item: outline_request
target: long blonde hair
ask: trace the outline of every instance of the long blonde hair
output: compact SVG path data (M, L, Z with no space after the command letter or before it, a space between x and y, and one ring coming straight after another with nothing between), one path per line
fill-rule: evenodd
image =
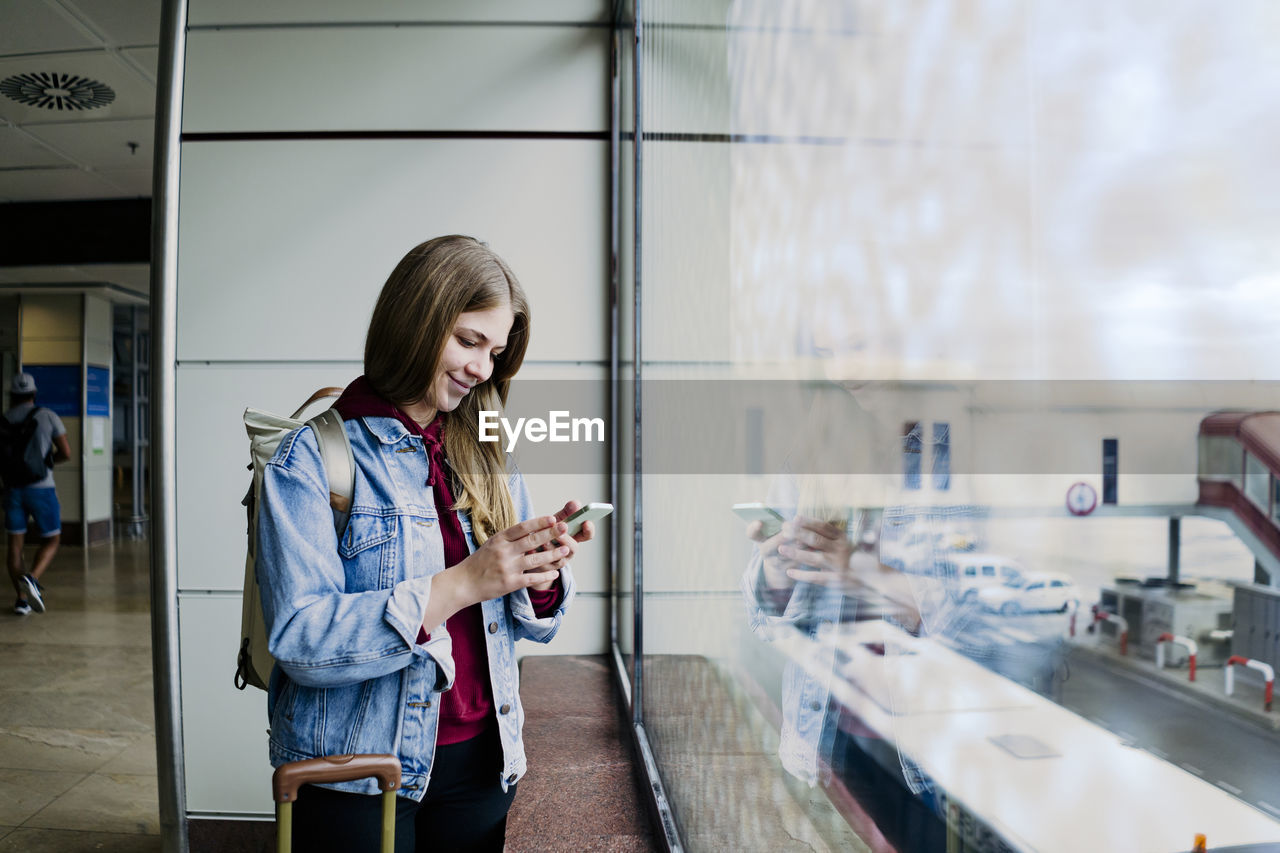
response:
M399 407L418 402L438 374L442 353L460 314L509 305L515 317L505 347L488 380L472 388L453 412L438 412L443 421L444 447L456 485L454 510L470 512L476 544L518 522L508 485L505 455L499 443L479 442L479 411L500 409L506 404L511 380L521 366L529 342L530 317L526 294L508 265L486 245L471 237L450 234L424 242L407 253L390 275L378 299L366 337L364 372L375 392Z

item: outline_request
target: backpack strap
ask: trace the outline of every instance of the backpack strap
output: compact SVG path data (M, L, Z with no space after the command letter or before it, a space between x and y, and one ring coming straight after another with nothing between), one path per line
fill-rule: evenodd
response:
M291 419L297 420L306 409L312 404L322 399L330 397L339 397L342 393L344 388L336 386L327 386L316 391L291 415Z
M354 473L355 465L349 438L345 431L341 415L335 409L329 408L305 422L311 426L316 436L322 463L328 480L330 503L334 518L334 524L340 538L345 528L350 511L354 487Z

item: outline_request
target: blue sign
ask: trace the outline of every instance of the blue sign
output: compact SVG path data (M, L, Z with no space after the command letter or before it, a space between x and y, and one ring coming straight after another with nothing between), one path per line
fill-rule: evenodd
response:
M80 388L81 370L80 365L23 365L22 370L32 375L37 385L36 400L38 405L50 409L60 416L78 417L81 410Z
M111 381L110 368L96 365L88 365L86 373L87 377L86 386L86 416L94 416L109 417L110 413Z

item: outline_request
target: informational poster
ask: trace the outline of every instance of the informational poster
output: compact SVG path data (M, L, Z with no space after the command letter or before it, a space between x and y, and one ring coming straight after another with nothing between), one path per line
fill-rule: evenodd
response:
M101 455L105 453L105 428L106 420L95 419L90 423L92 424L91 437L91 451L93 455Z
M33 376L37 387L36 398L37 404L50 409L60 416L77 417L81 414L80 387L81 369L78 364L70 365L24 365L22 369Z
M94 365L88 365L86 369L86 416L109 417L110 413L111 380L109 367Z

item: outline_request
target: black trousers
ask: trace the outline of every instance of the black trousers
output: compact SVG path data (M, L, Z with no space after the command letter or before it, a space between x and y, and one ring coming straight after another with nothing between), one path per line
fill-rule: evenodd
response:
M395 853L423 853L439 851L474 853L501 853L504 846L507 814L515 795L515 784L504 793L501 788L502 752L496 729L458 744L437 747L429 787L421 803L397 796ZM294 852L303 853L355 853L379 850L382 815L382 798L303 785L293 810Z
M832 768L872 819L887 841L900 853L936 853L947 849L946 825L922 799L907 788L900 769L887 769L859 744L859 738L839 729L835 736Z

